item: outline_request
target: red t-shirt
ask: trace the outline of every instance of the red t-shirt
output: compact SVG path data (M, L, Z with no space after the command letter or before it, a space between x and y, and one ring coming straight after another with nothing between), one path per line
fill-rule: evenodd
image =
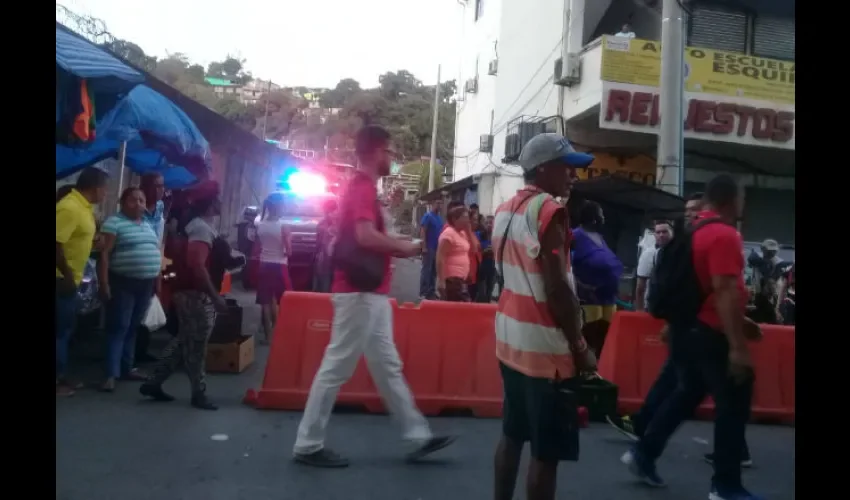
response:
M377 218L382 216L376 208L377 200L377 189L375 183L367 182L362 177L356 177L349 185L345 195L341 213L346 223L354 223L358 221L371 221L378 227ZM331 289L332 293L352 293L363 292L348 282L344 270L335 270ZM392 277L391 268L391 257L388 253L385 257L385 270L384 279L380 286L371 293L389 295ZM382 232L386 235L386 229L384 224Z
M742 313L745 311L748 298L743 275L745 263L744 252L741 235L734 227L721 223L714 223L705 226L695 231L692 238L694 265L697 276L702 289L708 292L707 298L704 302L698 315L699 321L715 329L722 329L720 318L717 312L714 294L712 290L711 277L716 276L734 276L737 280L737 285L740 296L740 306ZM696 221L707 218L718 217L716 213L709 211L703 211L698 214Z

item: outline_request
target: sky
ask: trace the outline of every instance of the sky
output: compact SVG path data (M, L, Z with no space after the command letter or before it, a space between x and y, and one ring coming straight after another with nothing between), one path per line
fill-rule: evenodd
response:
M160 57L176 52L184 53L194 62L206 66L209 62L222 60L229 54L246 59L246 69L256 77L286 86L333 87L342 78L354 78L364 87L376 87L380 73L407 69L426 84L433 84L437 77L437 65L442 64L443 75L457 73L460 38L461 7L456 0L149 0L59 0L58 2L77 14L94 16L104 21L112 36L136 43L148 54Z

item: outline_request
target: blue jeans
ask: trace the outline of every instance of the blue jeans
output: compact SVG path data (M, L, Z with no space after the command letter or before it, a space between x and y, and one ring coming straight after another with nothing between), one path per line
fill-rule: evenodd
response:
M433 299L436 295L436 249L428 248L428 251L421 256L422 264L420 278L420 296L421 296L427 299Z
M155 282L155 278L145 279L134 279L110 273L109 280L111 296L106 308L107 362L106 372L108 378L117 378L130 372L134 364L136 333L144 318L151 302Z
M678 378L676 368L669 357L664 363L658 377L648 392L643 405L637 413L632 418L636 434L642 436L652 419L666 399L672 395L678 384Z
M75 289L73 293L67 294L60 291L60 279L56 278L56 283L55 306L55 325L56 347L56 375L57 379L63 378L67 373L69 341L76 325L76 318L79 300Z
M643 436L650 423L662 405L675 391L678 386L678 382L679 378L676 366L672 361L669 356L663 366L656 380L648 392L643 405L636 414L631 417L636 435ZM751 458L746 439L743 444L744 448L743 456L746 460Z
M692 416L707 394L711 394L715 402L716 412L714 431L714 483L720 491L735 491L741 488L741 464L745 451L745 428L750 415L754 378L752 372L746 381L737 382L729 376L729 345L724 335L704 325L699 324L693 328L670 331L670 361L675 366L678 384L672 394L661 403L637 445L638 459L654 462L663 451L668 440L683 421Z

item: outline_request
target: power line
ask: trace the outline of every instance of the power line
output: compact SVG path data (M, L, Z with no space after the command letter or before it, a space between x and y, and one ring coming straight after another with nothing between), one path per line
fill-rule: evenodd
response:
M499 126L495 127L491 134L495 137L497 135L506 129L513 120L521 115L523 110L551 83L552 83L554 78L550 76L536 92L530 96L519 109L521 110L508 120ZM466 155L458 156L460 158L466 158L476 153L480 150L480 146Z
M549 62L550 59L562 45L563 38L561 38L546 57L542 64L538 68L518 94L515 100L507 107L503 116L499 118L496 122L501 122L506 116L510 114L510 111L517 102L521 99L523 94L532 84L537 76ZM550 80L554 78L551 76Z

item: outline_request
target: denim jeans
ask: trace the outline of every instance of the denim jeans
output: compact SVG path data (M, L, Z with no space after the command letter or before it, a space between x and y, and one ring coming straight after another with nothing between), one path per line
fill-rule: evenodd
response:
M135 353L137 331L146 314L152 299L155 278L145 279L136 279L110 273L109 280L111 295L106 308L107 360L106 373L108 378L117 378L128 373L133 368Z
M639 437L643 435L652 419L666 399L670 397L678 386L678 379L676 367L668 356L661 370L658 377L648 392L643 405L637 413L632 418L636 433Z
M714 484L722 491L733 491L741 488L741 463L745 449L745 430L750 414L754 378L752 374L746 381L737 382L729 376L729 345L723 334L704 325L699 325L688 329L670 331L670 361L675 366L678 384L672 394L661 403L637 446L639 456L653 463L663 451L668 440L683 421L691 416L708 393L715 401L716 412L714 432Z
M484 303L491 303L493 290L495 285L496 275L495 265L493 257L483 259L479 267L478 276L478 281L473 299L474 301Z
M56 347L56 375L57 379L64 377L67 373L69 341L76 325L76 318L79 301L76 290L69 294L64 293L59 290L61 285L59 277L56 281L55 308L55 325Z
M420 296L421 296L427 299L433 299L436 294L436 249L429 248L427 252L422 254L421 261L422 264L420 278Z

